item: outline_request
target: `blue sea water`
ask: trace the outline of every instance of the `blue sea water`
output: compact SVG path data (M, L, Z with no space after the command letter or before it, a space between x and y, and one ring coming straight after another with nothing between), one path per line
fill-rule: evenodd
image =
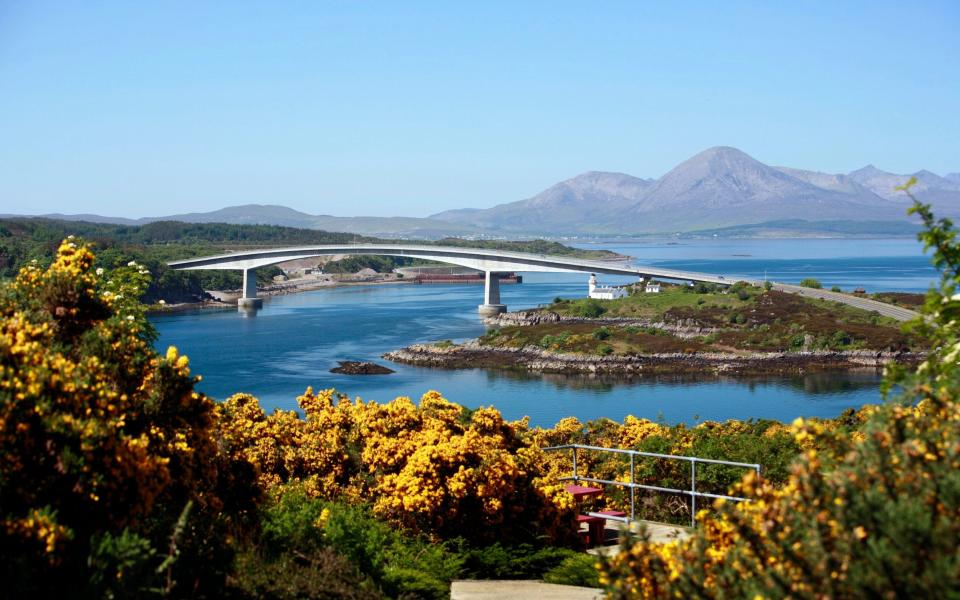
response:
M329 373L339 360L377 360L387 351L418 342L475 338L485 330L475 310L482 297L482 286L464 285L390 285L343 287L267 299L256 317L246 318L233 311L200 311L155 317L161 350L172 344L191 357L193 372L204 376L199 389L221 400L236 392L254 393L266 408L296 409L296 398L307 386L336 389L350 396L385 401L401 395L416 398L428 390L439 390L449 399L471 407L493 405L511 419L529 416L533 425L550 426L563 417L623 419L628 414L674 423L749 417L791 420L798 416L835 416L847 408L878 401L879 377L872 373L837 373L747 379L671 377L632 379L553 375L528 375L475 369L453 371L389 364L397 373L381 376L352 376ZM937 276L914 239L878 240L723 240L614 242L582 247L602 247L637 257L636 263L713 273L790 282L813 276L828 286L863 287L870 291L925 291ZM572 297L586 295L585 274L526 274L522 285L503 285L501 298L512 309L530 308L559 296Z

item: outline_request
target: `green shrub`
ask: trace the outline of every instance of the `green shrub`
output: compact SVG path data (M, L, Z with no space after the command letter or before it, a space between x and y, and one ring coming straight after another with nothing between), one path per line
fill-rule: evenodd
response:
M530 579L541 578L548 572L558 567L568 558L581 556L581 553L566 548L548 547L538 547L531 544L523 544L513 547L494 544L489 546L464 550L461 577L489 579Z
M729 292L733 293L737 296L740 301L745 301L751 298L750 289L748 289L752 286L745 282L739 281L730 286Z
M394 592L389 597L404 598L413 598L418 599L422 598L439 600L449 598L450 586L450 580L440 579L431 573L417 568L396 568L388 571L385 583L385 588Z
M443 598L449 595L449 582L457 576L460 570L462 559L449 551L445 544L434 544L422 538L403 535L385 523L374 518L365 508L338 504L330 506L330 517L324 528L324 537L333 549L347 557L365 574L371 577L391 597L399 597L412 593L424 598Z
M604 356L612 354L614 352L614 348L608 344L602 344L597 347L597 351L599 354Z
M555 335L548 334L544 335L538 343L539 346L545 349L562 349L573 335L570 331L564 331Z
M378 600L384 598L383 594L370 579L366 577L345 557L328 548L324 548L310 553L288 553L269 561L253 549L249 549L239 555L236 564L236 571L231 583L231 590L237 598L280 600L298 600L304 598L313 598L355 600Z
M560 564L543 574L544 581L548 583L596 588L600 587L596 558L589 554L580 554L564 559Z
M610 330L605 327L601 327L593 331L593 338L599 340L605 340L609 338L611 334Z
M764 281L763 288L764 286L764 290L769 291L773 288L773 284L771 281L767 280L768 281Z
M836 347L843 347L848 345L852 342L852 338L848 334L841 330L839 330L832 335L830 339L830 346L835 348Z
M575 311L577 315L587 318L596 318L602 315L607 311L606 307L602 305L600 301L591 298L584 301L576 307Z
M799 285L802 287L817 289L821 289L822 287L821 283L817 279L813 278L806 278L801 281Z
M325 545L322 529L317 526L318 520L326 507L325 503L309 497L305 492L296 488L290 488L279 496L273 504L261 512L261 547L270 556L277 556L292 548L300 552L307 552L318 549Z
M832 286L831 289L832 292L842 293L842 289L838 286Z
M150 541L126 529L118 535L114 535L109 532L95 536L91 542L91 552L87 562L92 572L86 595L92 597L134 598L149 593L149 587L145 584L153 579L157 552L151 546Z
M449 582L459 575L463 559L444 544L435 544L421 538L403 534L372 516L367 508L324 501L310 497L298 487L287 487L272 505L263 510L261 541L243 555L243 570L251 572L238 578L239 585L250 594L271 597L308 597L327 580L334 589L356 587L364 594L355 597L377 597L371 593L378 590L390 597L445 598L449 592ZM259 572L271 574L270 578L257 576Z
M704 294L716 292L718 288L715 284L710 284L703 282L698 282L692 288L695 293L700 294Z

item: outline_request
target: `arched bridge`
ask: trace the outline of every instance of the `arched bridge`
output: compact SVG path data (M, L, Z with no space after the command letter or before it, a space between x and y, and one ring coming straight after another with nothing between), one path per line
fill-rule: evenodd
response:
M480 314L491 315L506 311L506 306L500 303L499 278L505 272L574 272L595 273L729 285L741 280L758 286L761 282L740 278L638 265L580 259L560 256L486 249L400 244L347 244L263 249L170 262L169 266L178 270L215 269L244 271L243 296L238 303L242 306L258 306L261 302L256 293L256 279L253 272L256 268L295 260L328 255L383 255L427 259L485 271L484 303L478 307ZM783 284L774 284L775 290L843 303L903 321L916 317L916 312L860 296Z
M289 261L327 255L382 255L426 259L485 271L484 303L478 307L481 314L495 314L506 310L499 297L499 276L507 272L575 272L594 273L720 284L729 285L738 280L710 274L582 259L559 256L497 250L455 247L399 244L349 244L263 249L170 262L169 266L178 270L215 269L226 270L244 270L243 296L240 305L256 305L260 302L256 295L256 279L253 275L253 269Z

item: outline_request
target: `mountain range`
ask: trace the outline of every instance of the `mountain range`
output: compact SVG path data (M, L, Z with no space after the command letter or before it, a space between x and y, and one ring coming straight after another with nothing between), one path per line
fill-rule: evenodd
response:
M893 190L911 177L881 171L871 165L847 174L830 174L792 168L769 166L732 147L714 147L695 155L656 180L637 178L623 173L589 172L559 183L531 198L480 210L464 209L441 212L429 218L454 223L467 223L493 231L525 233L598 234L667 233L759 224L790 219L844 221L907 221L906 211L912 202L905 193ZM960 172L940 177L928 171L916 172L918 183L911 190L922 201L932 203L936 212L948 215L960 214Z
M51 219L127 225L141 225L162 221L177 221L191 223L224 223L242 225L273 225L394 238L436 239L448 236L472 235L478 232L478 228L426 218L406 217L338 217L327 215L313 215L280 205L248 204L228 207L208 212L189 213L134 219L88 214L72 214L50 213L37 216ZM26 215L3 214L4 218L21 217Z
M712 147L683 162L658 179L644 179L621 173L591 171L561 182L528 199L501 204L485 209L466 208L445 211L426 218L404 217L339 217L307 214L284 206L255 204L229 207L210 212L127 219L90 215L47 214L43 217L111 223L136 224L170 220L199 223L268 224L348 232L385 237L434 238L449 236L484 236L505 237L575 235L641 235L741 228L756 236L768 222L772 229L815 232L819 222L830 223L829 230L889 233L902 224L904 232L914 230L905 212L912 201L896 188L911 177L887 172L870 165L846 174L831 174L786 167L769 166L732 147ZM932 204L937 215L960 216L960 172L940 176L924 170L912 174L918 182L911 190L919 200Z

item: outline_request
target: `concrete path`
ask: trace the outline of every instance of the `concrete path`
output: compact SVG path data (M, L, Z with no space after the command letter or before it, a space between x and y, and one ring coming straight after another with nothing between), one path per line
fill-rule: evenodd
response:
M639 532L641 526L645 526L650 537L650 541L654 543L667 543L688 538L692 531L689 527L678 526L655 522L645 521L635 521L630 524L632 532ZM588 550L587 552L594 555L613 556L620 552L619 542L621 530L626 526L620 522L608 520L604 532L605 544Z
M451 600L532 600L536 599L555 600L598 600L604 597L602 591L598 589L545 583L541 581L513 580L477 580L473 581L454 581L451 585Z
M917 317L917 312L901 307L860 296L820 289L810 288L787 284L774 283L772 288L778 291L814 298L822 299L841 303L868 311L875 311L882 315L901 321L907 321Z

